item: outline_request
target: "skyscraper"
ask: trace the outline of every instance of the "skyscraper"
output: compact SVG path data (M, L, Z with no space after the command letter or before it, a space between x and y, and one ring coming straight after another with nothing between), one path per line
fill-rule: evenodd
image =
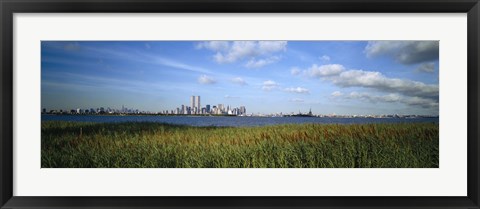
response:
M246 114L246 110L245 106L241 106L240 109L240 113L238 114L242 115Z
M201 96L191 96L190 100L192 111L191 115L192 114L199 114L201 110L200 97Z
M185 105L181 105L181 114L187 114L186 107L185 109Z
M190 100L190 104L192 105L190 105L191 109L194 109L195 105L195 96L191 96Z
M224 110L224 105L222 104L218 104L218 106L217 106L219 111L218 112L217 114L223 114Z
M200 113L201 109L200 98L200 96L196 96L195 99L195 107L197 107L197 111L198 109L197 113Z

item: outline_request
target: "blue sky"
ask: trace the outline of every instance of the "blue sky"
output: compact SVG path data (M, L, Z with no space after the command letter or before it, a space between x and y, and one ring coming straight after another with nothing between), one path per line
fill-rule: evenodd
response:
M201 95L201 106L223 104L235 107L246 106L247 113L276 113L307 112L311 107L313 114L419 114L438 115L439 75L439 41L434 41L41 41L41 94L42 108L53 109L66 109L108 107L119 109L123 106L152 112L175 109L180 106L189 104L191 95Z

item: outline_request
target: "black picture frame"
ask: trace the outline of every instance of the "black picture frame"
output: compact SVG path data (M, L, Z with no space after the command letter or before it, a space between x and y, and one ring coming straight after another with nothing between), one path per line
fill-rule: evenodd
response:
M232 0L228 1L216 0L83 0L0 0L1 20L0 64L1 62L0 109L1 126L0 131L0 186L0 202L1 208L253 208L393 208L479 208L479 130L478 122L479 116L478 106L480 81L479 66L480 55L479 50L479 20L480 6L478 0L337 0ZM201 12L226 13L255 13L259 12L272 13L288 12L295 13L468 13L468 22L468 154L468 195L464 197L305 197L29 197L13 196L13 111L13 13L158 13L197 13Z

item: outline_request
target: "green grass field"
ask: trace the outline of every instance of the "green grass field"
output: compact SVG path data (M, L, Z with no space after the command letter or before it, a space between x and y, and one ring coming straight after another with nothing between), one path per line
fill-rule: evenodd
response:
M427 123L331 125L321 124L282 125L256 127L196 127L172 125L156 123L99 123L42 121L41 136L41 168L439 168L439 124Z

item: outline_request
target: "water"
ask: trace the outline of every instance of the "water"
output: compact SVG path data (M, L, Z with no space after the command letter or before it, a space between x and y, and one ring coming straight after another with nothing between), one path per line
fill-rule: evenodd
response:
M231 126L235 127L244 126L258 126L282 124L322 123L323 124L355 124L378 123L399 123L422 122L428 122L439 123L439 118L331 118L309 117L237 117L215 116L106 116L84 115L42 115L42 121L65 121L88 122L156 122L174 124L196 126Z

